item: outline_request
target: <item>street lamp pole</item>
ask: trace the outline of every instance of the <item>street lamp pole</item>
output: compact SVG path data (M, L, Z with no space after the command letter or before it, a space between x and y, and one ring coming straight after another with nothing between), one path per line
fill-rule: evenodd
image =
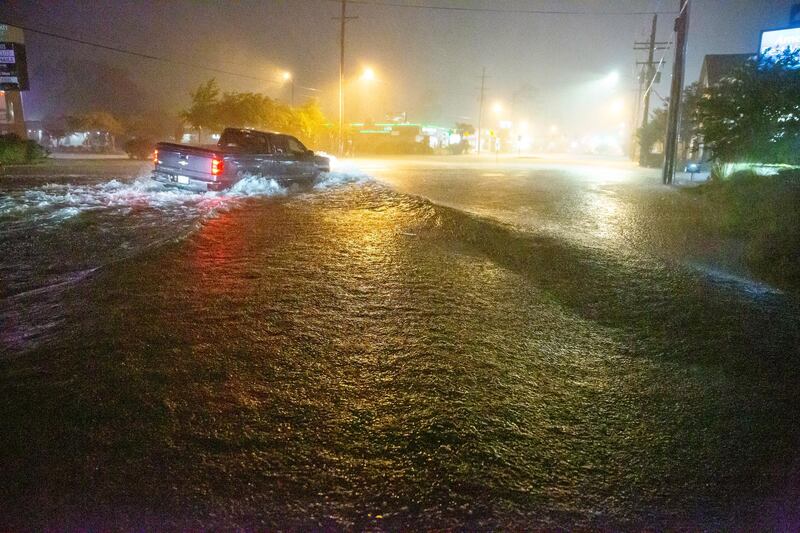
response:
M478 122L477 143L477 155L480 156L481 152L481 145L482 135L481 131L482 125L483 110L485 91L486 70L483 66L481 78L480 96L479 105Z
M340 25L340 51L339 74L339 135L338 143L339 145L339 155L343 155L344 151L344 109L345 105L344 90L344 80L345 76L344 72L345 50L345 35L346 21L356 19L359 17L346 17L346 10L347 0L341 0L341 16L339 17Z
M345 48L346 7L346 0L342 0L341 5L340 32L340 57L339 80L339 155L342 155L344 151L344 72Z

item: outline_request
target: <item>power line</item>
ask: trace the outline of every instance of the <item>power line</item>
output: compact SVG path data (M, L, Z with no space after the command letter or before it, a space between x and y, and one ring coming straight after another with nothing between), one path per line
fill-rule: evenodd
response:
M272 84L279 85L280 81L273 79L266 79L199 64L133 51L122 48L71 37L64 35L2 20L0 23L5 24L19 28L25 31L80 44L94 47L141 58L156 61L175 64L188 67L201 69L222 74L239 77ZM303 87L304 89L315 90L315 89Z
M447 6L440 5L418 4L414 4L386 1L360 0L349 0L350 3L371 6L449 11L504 14L576 15L599 16L631 16L661 14L675 14L675 11L636 11L614 12L595 12L572 10L523 9L506 9L483 7ZM327 0L333 2L338 2L341 0Z
M675 36L674 31L664 49L664 52L661 57L657 64L656 69L650 82L644 94L647 95L652 88L660 72L667 54L674 41ZM678 19L682 16L688 4L687 3L683 3L681 8L678 12Z
M650 92L652 85L652 81L642 97L641 90L644 84L645 76L654 79L658 76L654 71L654 54L658 44L656 39L658 15L653 15L650 37L648 44L647 42L648 57L647 61L643 63L646 67L646 73L639 81L640 95L637 102L637 106L643 106L642 128L646 127L649 121L650 105ZM642 138L640 147L639 160L640 167L647 163L649 147L644 146L644 138ZM637 46L643 43L634 42L634 50L641 49ZM667 47L663 46L662 50L666 51Z

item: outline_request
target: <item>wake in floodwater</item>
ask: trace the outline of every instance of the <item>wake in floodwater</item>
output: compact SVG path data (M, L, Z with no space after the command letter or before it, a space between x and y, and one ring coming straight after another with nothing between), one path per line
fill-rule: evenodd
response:
M349 184L362 184L371 180L371 177L352 162L340 161L336 161L330 172L321 175L315 184L314 189L319 190L323 190L337 187Z
M82 213L101 210L124 215L146 208L167 211L181 210L202 211L204 207L213 207L213 202L209 203L207 197L175 189L169 189L147 177L128 182L114 180L84 185L53 183L28 189L9 191L0 198L0 221L3 225L2 229L4 233L22 226L32 225L39 229L63 222Z
M773 287L765 283L754 280L741 275L738 275L713 266L693 261L688 261L688 266L702 273L716 283L729 286L738 289L744 293L754 297L759 297L779 295L784 294L781 290Z
M301 202L305 192L316 195L343 185L364 183L369 177L353 168L343 168L322 177L312 186L299 189L269 177L247 176L226 191L200 193L168 187L144 175L131 181L113 179L101 182L55 183L25 187L20 181L10 182L11 186L0 192L0 274L0 323L18 325L0 336L0 353L4 345L19 348L47 335L49 327L57 322L53 317L62 293L110 264L135 257L146 251L186 237L207 220L254 199L295 196Z
M27 189L7 191L0 198L0 233L25 223L33 223L46 226L59 223L88 211L106 210L125 215L134 211L148 208L173 215L180 213L187 215L207 215L220 208L229 207L242 198L285 196L294 191L274 178L258 176L246 176L227 190L218 192L196 192L168 187L145 176L130 182L115 180L88 184L52 183ZM348 184L361 183L369 179L367 175L354 168L346 168L322 175L312 187L316 190L323 190Z
M0 259L0 268L7 273L0 297L36 289L58 282L65 272L92 270L110 262L132 256L141 251L186 236L205 220L253 198L287 197L297 190L271 177L247 176L226 191L200 193L169 187L153 180L147 175L130 181L113 180L90 183L53 183L26 188L12 188L0 193L0 238L5 252ZM345 168L321 177L311 189L318 191L367 180L367 176L355 169Z

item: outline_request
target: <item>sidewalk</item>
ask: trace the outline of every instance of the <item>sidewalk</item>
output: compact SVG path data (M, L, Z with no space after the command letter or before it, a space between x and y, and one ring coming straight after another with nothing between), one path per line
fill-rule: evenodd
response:
M697 172L693 174L686 172L675 172L674 183L675 186L688 187L698 186L707 183L710 177L710 171L706 171L704 172Z
M104 160L129 159L126 153L107 154L77 153L52 152L49 157L53 159L78 160Z

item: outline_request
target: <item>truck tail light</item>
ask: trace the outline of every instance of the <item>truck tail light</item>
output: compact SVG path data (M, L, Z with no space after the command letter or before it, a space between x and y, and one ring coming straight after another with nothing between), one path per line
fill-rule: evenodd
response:
M224 168L224 161L215 157L211 161L211 172L213 176L218 176L223 172Z
M152 159L153 159L153 163L156 164L158 163L158 151L156 148L153 152Z

